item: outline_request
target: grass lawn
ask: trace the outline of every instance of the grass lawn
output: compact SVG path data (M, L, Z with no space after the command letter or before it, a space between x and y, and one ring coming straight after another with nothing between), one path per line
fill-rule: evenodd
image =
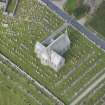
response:
M68 12L72 13L73 10L74 12L74 10L77 6L77 0L67 0L66 5L65 3L65 8Z
M89 7L83 4L83 0L67 0L67 1L64 6L65 12L66 10L69 14L73 14L76 18L80 18L84 16L89 10Z
M16 3L17 2L13 0L9 0L9 4L7 8L7 12L12 13L15 7Z
M105 37L105 0L100 6L92 18L93 19L89 19L91 20L87 23L89 25L103 36Z

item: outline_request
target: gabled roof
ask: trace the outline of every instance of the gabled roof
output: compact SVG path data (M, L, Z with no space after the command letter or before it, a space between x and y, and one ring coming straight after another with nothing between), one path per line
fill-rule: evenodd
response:
M53 40L53 41L50 45L49 44L47 48L53 50L59 54L61 54L61 55L65 53L66 50L63 49L67 48L70 44L70 41L68 35L65 33L60 36L55 40Z

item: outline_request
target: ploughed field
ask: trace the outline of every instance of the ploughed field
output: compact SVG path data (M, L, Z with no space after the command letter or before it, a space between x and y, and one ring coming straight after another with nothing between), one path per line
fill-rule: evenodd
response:
M24 0L20 1L18 9L16 14L17 14L14 18L8 17L4 17L0 11L0 15L1 17L0 20L0 53L7 57L9 59L21 69L27 73L50 91L62 101L66 104L69 105L70 102L83 91L85 90L87 86L91 84L93 81L93 77L94 79L98 78L98 74L105 72L105 53L98 48L89 41L79 33L70 27L67 28L68 32L71 42L71 46L68 52L64 55L66 59L66 63L62 69L57 73L53 70L46 66L41 65L40 61L37 58L35 53L34 52L34 48L36 41L42 41L44 38L52 33L63 24L63 20L62 20L56 15L46 7L40 4L35 0ZM28 102L33 103L33 105L41 104L45 105L48 101L48 105L54 105L55 103L54 101L53 103L51 96L50 98L41 92L40 93L40 89L36 88L37 86L34 85L26 80L25 77L21 76L20 77L18 73L13 72L14 68L7 64L2 61L3 60L1 57L0 62L0 83L5 82L5 84L1 86L0 84L0 93L2 93L0 97L1 98L5 96L9 96L9 95L13 96L14 100L13 102L18 104L16 105L29 105ZM21 100L19 96L23 97L20 104L17 103L17 100ZM2 103L9 99L3 98L3 99ZM9 105L13 105L12 104L11 100ZM17 94L14 93L15 90Z

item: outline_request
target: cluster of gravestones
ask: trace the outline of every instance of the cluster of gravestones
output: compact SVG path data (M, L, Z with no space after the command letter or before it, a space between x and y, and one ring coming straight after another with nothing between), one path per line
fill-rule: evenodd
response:
M83 64L85 61L88 61L87 63L89 64L92 64L92 62L94 62L95 61L95 63L93 65L88 68L88 70L83 73L79 78L74 81L73 81L74 82L67 86L66 88L63 90L63 92L61 92L61 95L63 96L64 95L67 94L67 93L70 90L71 87L74 87L76 83L77 84L81 78L82 79L88 72L92 71L94 67L95 68L97 64L100 64L101 61L102 61L102 59L100 59L101 60L95 61L97 59L93 58L91 60L88 59L91 58L93 55L96 55L94 51L93 52L88 54L87 58L85 58L81 63L80 65ZM71 78L71 80L68 79L68 81L67 82L65 82L65 84L68 84L68 82L70 82L73 78L70 77L70 75L77 70L80 66L78 66L78 68L76 68L73 70L72 71L70 70L70 72L69 75L67 74L62 80L59 81L59 83L57 84L57 87L59 85L61 86L61 83L66 80L68 77L66 78L66 76L69 76L69 77ZM85 87L87 86L87 84L82 85ZM81 88L79 92L82 91L83 88ZM98 53L98 55L101 55L101 53ZM90 83L91 81L87 82ZM77 92L75 93L76 96ZM88 60L89 60L89 61Z
M12 76L11 78L12 73L14 75L13 71L15 70L12 71L12 69L8 68L9 67L5 65L6 62L1 58L0 57L1 63L0 61L0 66L3 68L0 70L0 74L4 75L4 77L5 75L7 79L11 81L12 81L12 82L15 86L16 84L18 88L23 92L24 92L29 96L33 98L36 102L40 103L40 105L42 105L42 104L37 98L33 96L32 92L28 91L20 84L18 83L20 82L15 81L15 80ZM13 88L11 87L7 85L6 84L6 88L10 89L10 90ZM42 95L41 94L43 93L39 90L37 90L38 94ZM30 84L30 83L26 78L27 84L31 85ZM20 74L17 73L18 77ZM13 90L12 90L12 92L16 92ZM3 81L1 82L0 83L1 83L5 82ZM11 76L10 74L11 72ZM25 102L27 102L26 100ZM8 65L8 64L7 63L7 65ZM6 70L7 70L7 71L6 72ZM20 77L19 76L19 78L20 78ZM24 77L24 79L25 79L25 78ZM16 94L17 93L15 93L15 94Z
M37 64L36 66L37 62L36 58L34 58L33 57L32 55L27 55L28 56L29 56L29 60L27 57L27 61L26 61L25 57L26 59L26 56L27 53L29 50L27 43L24 41L23 41L16 47L12 46L12 48L10 48L11 46L7 43L5 43L5 40L1 40L6 44L4 44L1 46L5 45L4 46L3 48L6 49L6 52L7 50L9 54L13 56L14 56L19 59L19 61L23 62L24 64L25 61L28 62L35 70L34 72L35 72L41 76L43 78L47 77L50 78L49 75L44 73L45 74L40 73L43 71ZM13 44L12 45L14 44L12 43L19 43L21 40L23 36L24 38L23 34L19 35L20 39L19 40L15 37L14 36L11 32L8 37L8 42ZM2 39L6 39L7 37L5 34L3 37L5 36L6 37ZM8 47L9 49L10 50L7 49ZM35 60L33 62L33 59ZM32 43L31 41L30 43Z
M25 53L28 54L25 52L29 51L29 49L25 42L26 41L22 41L19 46L17 47L18 48L14 47L10 49L9 50L9 52L7 48L11 48L10 47L10 45L4 41L5 44L4 43L4 47L6 45L7 46L3 49L7 49L8 53L11 55L16 56L16 59L17 57L20 61L25 62L24 60L26 60L26 57ZM40 24L43 25L44 28L46 28L46 31L49 33L52 31L52 33L54 29L58 26L59 22L56 21L59 19L55 19L56 23L52 21L52 18L49 18L49 12L46 11L46 16L44 16L43 20L42 20L44 24L41 24L41 21ZM45 77L50 78L49 74L45 72L41 73L43 71L42 68L39 67L39 65L35 65L37 64L37 62L36 58L32 58L34 57L30 55L26 55L31 57L30 58L30 59L27 59L27 61L30 65L31 62L31 64L35 70L35 72L41 76L41 77L45 79L47 78ZM19 38L17 39L18 38L13 38L15 34L15 33L8 32L6 33L10 35L9 36L8 41L11 43L19 43L20 41L21 40L22 40L22 35L24 38L23 34L24 34L23 32L19 32L19 34L20 40ZM39 29L41 30L39 34L42 34L45 30L43 29ZM21 28L25 31L26 30L25 27L23 27ZM38 39L41 39L41 36L40 35L36 37L40 38ZM34 63L33 60L32 61L31 58L34 59ZM6 38L7 40L7 36L3 35L6 37L5 40ZM57 77L56 73L55 76L56 77ZM30 43L32 43L31 41ZM43 11L44 13L44 10ZM35 63L36 61L36 64Z

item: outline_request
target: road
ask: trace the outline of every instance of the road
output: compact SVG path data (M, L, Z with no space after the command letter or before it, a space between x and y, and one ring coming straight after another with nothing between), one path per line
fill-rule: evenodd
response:
M54 4L50 1L52 0L40 0L47 5L51 10L61 17L71 26L78 31L84 36L87 38L99 47L103 49L104 51L105 49L105 41L99 37L93 32L89 31L86 27L77 22L78 21L74 18L72 17L74 16L71 16L64 11L62 10Z

